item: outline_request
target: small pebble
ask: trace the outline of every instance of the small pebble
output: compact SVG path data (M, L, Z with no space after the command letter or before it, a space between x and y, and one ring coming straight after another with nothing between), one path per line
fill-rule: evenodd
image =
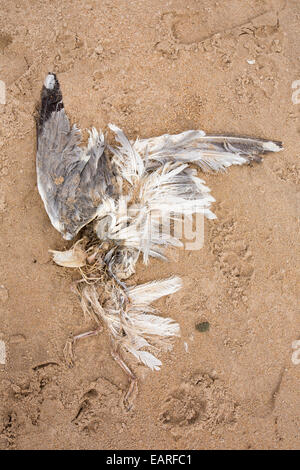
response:
M103 51L103 47L100 45L98 45L95 49L95 53L98 55L102 54Z
M210 326L209 322L205 321L198 323L195 325L196 330L200 332L204 332L209 331Z

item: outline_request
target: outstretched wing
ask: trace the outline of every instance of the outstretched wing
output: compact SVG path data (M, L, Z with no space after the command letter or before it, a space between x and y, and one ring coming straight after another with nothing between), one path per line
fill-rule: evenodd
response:
M177 135L171 135L165 134L161 136L147 139L138 140L133 143L134 150L148 159L148 169L173 161L188 163L193 163L200 167L204 172L211 171L221 171L232 165L240 165L248 163L252 161L260 162L262 159L261 155L270 152L279 152L282 148L282 143L277 141L271 141L246 137L242 137L218 135L206 135L204 131L198 130L190 130Z
M80 132L75 126L71 127L64 108L60 86L55 74L48 74L42 90L40 111L37 126L37 157L36 161L38 189L45 206L48 215L54 227L68 240L72 239L79 231L83 227L96 217L98 208L105 197L113 192L113 188L109 163L105 153L105 143L103 134L97 132L94 128L90 134L88 147L84 149L79 147L80 141Z
M189 131L176 135L165 135L158 137L130 142L119 127L109 125L115 133L119 147L109 147L113 155L112 160L120 180L130 184L124 185L127 196L126 202L129 209L125 216L121 205L107 205L99 216L99 221L95 228L97 235L101 239L115 240L117 244L131 250L143 253L144 262L147 263L149 256L162 257L165 245L180 246L180 240L171 234L170 228L172 220L177 220L197 214L202 214L210 219L217 217L209 210L214 199L204 181L198 178L196 168L189 168L190 163L196 164L204 171L212 170L221 171L234 164L240 165L254 161L261 161L261 155L267 152L276 152L282 148L282 143L244 137L222 136L206 136L203 131ZM113 260L118 258L115 254Z

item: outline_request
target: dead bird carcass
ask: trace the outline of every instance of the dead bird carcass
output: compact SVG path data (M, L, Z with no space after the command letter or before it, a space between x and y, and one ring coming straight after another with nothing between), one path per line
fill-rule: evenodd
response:
M52 251L54 261L59 265L79 269L82 279L76 283L76 287L84 313L92 317L98 325L96 329L77 336L66 344L65 356L71 364L73 355L72 348L76 340L99 333L104 325L110 333L113 356L130 378L130 385L124 399L127 409L137 387L136 377L122 358L122 350L127 350L138 360L153 370L159 370L162 362L153 354L159 349L169 349L172 345L171 339L180 334L179 325L169 318L161 317L151 304L160 297L174 293L182 287L181 279L176 276L132 287L126 286L126 281L134 272L139 256L146 265L151 257L165 259L164 250L169 246L181 246L181 241L169 231L171 222L181 217L202 214L209 219L216 218L210 208L214 199L204 181L197 176L197 169L203 171L221 171L232 165L239 165L262 161L261 155L270 152L278 152L282 147L280 142L242 137L207 135L202 130L190 130L177 135L164 135L153 138L129 141L121 129L114 125L108 125L115 135L117 146L113 147L106 143L103 133L92 128L87 147L80 147L80 132L75 125L71 127L64 108L60 86L55 74L50 73L46 77L42 91L37 127L37 157L36 161L38 189L51 223L66 240L71 240L82 230L84 236L65 252Z

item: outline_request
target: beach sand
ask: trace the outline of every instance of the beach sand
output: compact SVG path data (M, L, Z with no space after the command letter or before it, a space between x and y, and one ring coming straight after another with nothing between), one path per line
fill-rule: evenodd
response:
M297 204L299 209L300 151L300 81L300 5L298 0L235 0L219 2L211 0L156 0L50 1L0 0L0 79L2 102L0 106L0 337L4 364L0 364L0 449L295 449L300 447L300 363L300 324L297 303L297 266L299 262L299 234ZM44 78L49 71L58 74L68 115L82 130L94 126L105 130L110 121L122 128L130 138L147 137L201 128L208 133L229 133L284 141L284 151L266 156L261 164L230 168L227 173L203 175L217 202L212 207L218 219L205 222L204 243L201 250L179 250L172 252L169 262L153 260L147 268L140 261L134 280L139 283L176 274L183 278L184 289L156 303L164 315L173 318L180 324L182 337L176 340L174 350L159 355L163 365L160 372L152 372L134 361L130 362L140 381L139 392L133 411L125 412L121 403L128 379L111 357L108 336L104 334L77 343L75 367L68 369L61 352L67 339L92 327L93 323L84 318L76 297L69 288L76 274L53 264L48 249L63 249L69 246L51 225L37 190L35 164L36 140L34 112ZM201 332L195 327L200 322L209 322L209 329Z

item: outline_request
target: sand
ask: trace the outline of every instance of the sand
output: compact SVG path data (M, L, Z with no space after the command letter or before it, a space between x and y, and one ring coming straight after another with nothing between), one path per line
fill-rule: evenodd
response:
M300 76L300 6L298 0L165 1L157 0L50 1L0 0L0 79L5 84L6 104L0 104L0 334L3 354L0 369L0 449L297 449L300 443L299 343L300 333L297 301L298 233L300 97L298 92ZM93 324L84 318L75 296L71 291L72 273L53 264L47 249L63 249L69 246L51 225L37 191L35 165L36 144L34 110L47 71L56 71L61 83L66 109L71 119L84 129L93 125L104 130L110 121L122 127L131 138L181 132L190 129L203 129L208 133L228 133L283 140L284 152L266 156L262 164L245 167L235 167L220 175L205 175L205 179L217 201L212 208L219 219L205 222L204 247L197 251L177 250L168 263L153 261L148 268L139 263L135 281L142 282L175 274L184 277L184 290L157 303L161 311L180 323L182 335L176 342L172 352L161 354L162 370L154 373L133 361L132 366L140 380L139 394L132 412L123 411L121 402L128 380L110 355L107 334L81 341L77 346L75 368L68 369L62 351L67 338L91 328ZM209 322L209 328L202 332L195 327L200 322Z

